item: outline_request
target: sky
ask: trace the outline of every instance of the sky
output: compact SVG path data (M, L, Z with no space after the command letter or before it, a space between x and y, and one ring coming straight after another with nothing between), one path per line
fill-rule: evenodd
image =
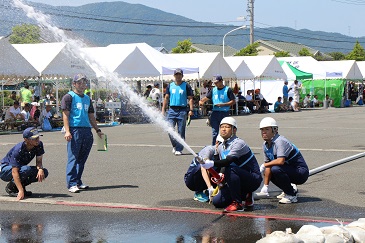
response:
M354 37L361 37L365 36L365 29L363 25L362 16L365 11L365 0L278 0L274 1L270 0L255 0L254 5L254 17L255 27L265 28L283 26L295 29L307 29L315 31L317 30L329 32L335 32ZM230 0L226 1L198 0L124 0L124 2L135 4L141 4L167 12L183 16L198 21L224 24L243 25L249 25L249 21L240 19L240 17L247 17L247 6L248 0ZM101 2L114 2L115 0L30 0L55 6L65 5L68 6L78 6L90 3Z

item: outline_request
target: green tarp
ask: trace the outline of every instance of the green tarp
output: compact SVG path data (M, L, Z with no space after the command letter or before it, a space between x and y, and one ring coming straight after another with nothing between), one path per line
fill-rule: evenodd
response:
M279 61L279 62L282 67L285 63L294 75L295 75L297 81L298 80L311 79L313 78L313 74L305 72L302 71L296 68L287 62L283 61Z
M325 80L303 80L302 82L301 99L304 99L305 95L310 93L312 98L315 95L317 95L319 100L323 101L325 97L325 94L328 94L330 98L334 100L334 107L341 107L341 101L344 93L344 89L346 84L346 80L344 79L329 79Z

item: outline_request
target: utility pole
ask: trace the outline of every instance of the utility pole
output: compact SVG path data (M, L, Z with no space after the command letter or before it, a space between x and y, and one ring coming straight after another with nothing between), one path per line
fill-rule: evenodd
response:
M247 11L249 15L250 19L250 44L252 45L254 42L254 1L256 0L248 0L248 6Z

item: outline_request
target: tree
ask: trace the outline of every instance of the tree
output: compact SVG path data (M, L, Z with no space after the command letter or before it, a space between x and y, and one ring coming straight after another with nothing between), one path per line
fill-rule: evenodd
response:
M332 52L327 54L330 55L332 57L333 57L334 60L344 60L346 59L346 55L340 52Z
M274 53L275 57L290 57L290 53L286 51L278 51L280 52L276 52Z
M312 55L307 48L303 48L299 51L298 55L299 53L299 56L312 56Z
M365 51L363 47L362 47L358 41L356 41L354 48L346 57L347 61L348 60L365 61Z
M258 49L259 45L259 43L255 42L257 43L250 44L246 46L247 47L241 49L240 51L235 54L235 56L257 56L259 51L261 51L262 50Z
M12 33L9 38L9 42L12 44L22 44L39 43L41 42L40 35L40 29L38 26L29 24L21 24L23 25L14 26L12 29Z
M185 39L185 40L177 42L177 47L174 48L170 51L173 53L193 53L197 50L191 47L192 45L191 39Z

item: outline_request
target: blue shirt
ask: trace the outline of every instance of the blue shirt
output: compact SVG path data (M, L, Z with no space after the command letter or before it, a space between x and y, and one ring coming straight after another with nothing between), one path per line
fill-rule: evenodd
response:
M222 103L226 103L232 100L235 100L235 96L232 89L226 86L220 89L219 89L216 87L209 91L206 97L213 101L213 105L213 111L229 111L230 107L231 106L229 106L220 107L214 106L214 104Z
M170 83L168 87L166 89L166 94L169 95L169 105L171 106L175 106L186 107L187 105L187 100L189 96L193 96L193 92L191 86L185 82L183 81L180 85L176 85L176 83L174 82Z
M72 100L69 118L69 123L70 127L91 127L91 126L88 115L89 108L91 104L90 99L90 97L86 95L80 96L75 93L75 92L71 91L67 94L71 94Z
M241 139L236 136L233 136L218 146L218 151L220 158L221 159L232 158L233 156L234 162L231 163L231 166L237 166L244 169L255 173L260 174L259 170L259 166L255 156L249 147L245 142L245 141Z
M268 143L265 141L263 145L264 156L264 160L265 162L269 162L278 158L285 158L285 163L295 166L299 166L308 168L298 148L287 139L285 137L281 136L277 133L272 139L271 147L268 147Z
M283 97L288 97L289 89L287 85L284 85L283 88Z
M25 142L21 142L15 145L7 154L1 161L1 164L5 164L9 165L13 167L20 167L28 164L32 161L35 156L40 156L44 154L44 149L42 141L40 141L38 145L30 150L30 151L27 150Z

